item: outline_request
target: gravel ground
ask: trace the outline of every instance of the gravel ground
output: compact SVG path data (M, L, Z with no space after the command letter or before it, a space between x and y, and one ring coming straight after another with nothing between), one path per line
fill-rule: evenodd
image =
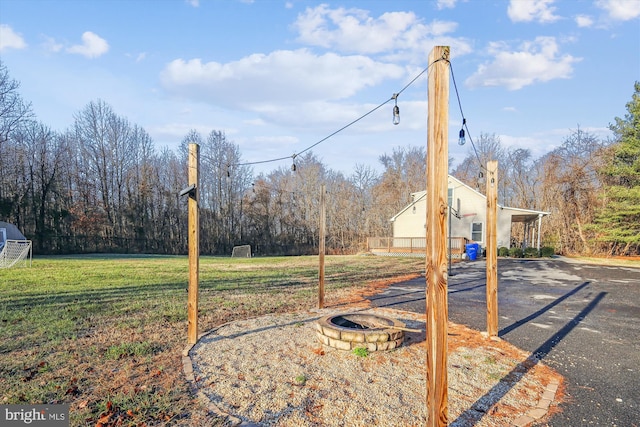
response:
M218 409L247 423L284 426L403 426L424 425L426 421L426 349L424 333L406 332L404 346L391 351L372 352L366 357L322 345L316 337L314 321L325 315L338 313L334 310L319 310L314 312L267 316L228 323L206 333L190 351L196 386ZM449 426L507 426L536 406L549 382L562 380L559 375L504 341L484 339L479 333L463 326L449 323L448 387ZM418 314L377 308L360 311L398 319L411 328L424 330L424 320Z

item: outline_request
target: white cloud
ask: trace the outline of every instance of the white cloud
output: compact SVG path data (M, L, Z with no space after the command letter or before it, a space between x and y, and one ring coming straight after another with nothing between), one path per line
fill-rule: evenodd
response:
M437 8L440 10L447 8L454 8L457 1L458 0L437 0Z
M45 40L43 44L44 49L49 52L55 53L59 52L64 48L63 44L56 42L55 38L49 37L45 37Z
M579 15L575 17L575 21L578 26L579 27L584 28L591 27L594 23L593 19L589 16L585 15Z
M514 22L527 22L536 21L542 23L546 23L553 22L561 18L554 14L555 9L552 5L555 0L511 0L508 9L508 17Z
M544 82L556 79L565 79L571 77L573 70L573 63L582 60L567 54L560 55L558 45L554 37L538 37L533 41L524 42L517 51L508 51L508 47L503 43L492 43L489 47L489 54L494 57L493 61L481 64L476 72L466 80L466 84L472 87L489 86L503 86L510 90L517 90L529 85L539 82Z
M304 13L299 15L292 27L299 32L298 41L313 46L335 49L341 52L367 54L389 53L395 51L421 50L423 54L425 42L433 43L429 38L437 37L454 31L457 27L457 23L436 20L429 24L425 24L412 12L387 12L376 18L370 16L368 11L354 8L350 9L339 8L331 9L326 5L321 5L315 8L307 8Z
M108 42L92 32L88 31L82 34L82 44L72 46L67 49L67 53L79 54L89 58L96 58L104 54L109 50Z
M9 50L10 49L23 49L27 47L27 44L19 33L17 33L9 26L4 24L0 24L0 52Z
M264 126L267 124L264 120L259 118L254 118L256 119L251 119L243 120L243 123L252 126Z
M186 3L193 7L199 7L199 0L185 0Z
M293 51L285 50L273 52L269 54L254 54L229 63L203 62L199 59L186 60L177 59L167 64L161 75L163 86L169 91L179 96L235 108L257 111L266 114L275 108L274 104L293 104L318 100L336 100L348 98L360 90L377 84L386 79L399 79L405 76L404 68L395 65L378 62L363 56L341 56L331 53L318 56L304 49Z
M606 11L611 19L619 21L627 21L640 17L640 1L636 0L596 0L596 6Z

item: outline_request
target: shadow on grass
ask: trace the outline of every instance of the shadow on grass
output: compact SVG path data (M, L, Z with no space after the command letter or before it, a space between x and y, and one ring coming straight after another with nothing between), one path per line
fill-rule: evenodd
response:
M562 328L543 343L535 350L531 354L527 359L516 366L482 397L472 404L470 408L463 413L449 425L460 427L467 427L476 425L490 410L499 401L513 388L516 383L550 353L556 346L561 341L594 309L607 294L606 292L600 292L593 300ZM574 290L575 291L581 289L589 283L587 282ZM572 292L560 298L564 299L576 292Z
M7 308L20 310L32 307L61 306L80 302L107 303L117 301L124 301L128 298L138 299L143 298L147 301L156 296L167 297L167 293L173 292L177 294L181 291L187 292L188 282L186 276L184 281L174 282L168 282L160 284L105 286L101 288L88 289L84 288L77 291L60 291L44 293L34 293L4 296L0 298L0 304L6 304ZM218 291L239 291L244 290L257 293L267 291L309 287L312 283L293 277L271 281L269 276L250 276L245 279L221 280L204 279L199 282L199 290L206 293Z

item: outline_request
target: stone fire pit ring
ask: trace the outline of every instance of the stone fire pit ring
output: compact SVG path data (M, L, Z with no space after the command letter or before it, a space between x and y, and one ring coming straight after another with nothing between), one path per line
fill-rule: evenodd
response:
M404 323L394 319L367 313L347 313L343 314L335 314L326 316L316 321L316 331L319 341L323 344L341 350L352 350L359 347L363 347L371 351L390 350L401 346L404 339L404 331L406 327Z

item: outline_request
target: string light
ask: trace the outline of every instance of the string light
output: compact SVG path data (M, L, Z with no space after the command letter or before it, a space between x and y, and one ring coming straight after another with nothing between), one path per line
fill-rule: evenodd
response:
M459 132L459 138L458 143L461 147L462 146L466 143L465 139L465 135L464 126L466 123L466 119L463 118L463 121L462 126L463 126Z
M463 146L464 142L467 142L464 140L465 134L469 139L479 164L481 170L484 169L488 169L483 165L468 128L466 124L466 119L463 112L459 94L451 62L449 61L451 76L453 82L456 95L461 115L463 119L462 127L459 133L459 139L458 143ZM482 177L482 172L480 172L480 177Z
M394 115L393 119L394 124L399 124L399 108L397 105L397 96L398 96L409 87L426 72L430 69L433 64L445 59L441 58L428 65L398 92L394 94L391 98L383 102L356 119L339 129L296 154L292 156L287 156L265 160L249 162L246 162L235 164L235 166L244 166L268 163L280 161L290 158L295 160L295 156L302 154L339 133L363 119L379 109L388 103L392 100L396 100L393 111ZM292 170L295 170L295 162L292 166Z
M398 93L393 93L392 98L395 102L395 104L393 110L393 124L397 126L400 122L400 113L399 108L397 104L397 101Z
M393 94L390 99L383 102L356 119L339 129L296 154L266 160L238 163L233 166L244 166L268 163L284 160L290 158L292 159L291 171L295 172L297 168L295 161L297 156L306 152L356 123L379 109L392 100L394 101L393 114L393 124L397 126L400 122L400 114L397 102L398 96L415 82L420 77L431 68L431 66L440 61L445 61L449 63L452 78L462 118L462 126L459 132L458 144L461 146L466 143L466 136L468 136L481 169L487 169L482 163L472 138L469 132L464 115L451 62L450 60L443 56L427 66L398 92ZM230 178L230 165L227 165L227 178ZM482 171L479 172L479 179L483 177Z

